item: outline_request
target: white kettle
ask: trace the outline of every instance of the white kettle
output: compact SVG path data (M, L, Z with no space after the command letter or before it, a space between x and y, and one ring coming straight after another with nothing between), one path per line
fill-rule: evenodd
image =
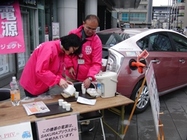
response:
M73 96L76 90L74 86L69 84L68 87L63 90L65 94L66 93L68 95Z
M100 93L102 98L112 97L115 96L116 91L117 87L117 73L109 71L105 71L105 72L100 73L96 75L95 76L95 77L97 81L97 92Z

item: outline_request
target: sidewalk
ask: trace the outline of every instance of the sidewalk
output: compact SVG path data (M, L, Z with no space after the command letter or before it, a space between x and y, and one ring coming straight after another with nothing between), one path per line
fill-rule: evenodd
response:
M176 91L160 97L160 104L161 108L159 109L165 114L161 115L160 114L160 119L163 125L164 131L165 140L187 140L187 87ZM124 138L124 140L158 140L156 136L151 107L149 107L146 111L142 113L137 115L133 115L132 119L129 126L126 134ZM102 140L102 134L101 130L100 125L97 121L95 127L94 131L82 133L82 140L90 140L95 138L95 140ZM118 124L120 123L120 118L116 115L107 110L106 111L105 119L114 129L118 130L120 129ZM105 128L106 140L119 140L119 137L105 126ZM62 92L57 88L54 88L50 90L50 94L58 93ZM21 97L23 98L25 97L23 89L19 89L21 90ZM129 114L125 115L127 121L129 117ZM9 88L9 85L5 86L5 87Z
M187 140L187 87L182 89L181 89L166 95L160 97L160 103L161 109L160 109L164 114L160 115L160 119L163 125L164 133L165 140ZM142 113L137 115L133 115L133 117L131 121L126 134L124 138L124 140L158 140L155 132L155 128L153 120L152 111L150 106L146 111ZM106 112L108 113L107 120L113 127L114 128L119 129L117 125L115 124L119 122L119 117L110 112ZM109 140L119 140L119 138L113 133L105 127L106 139ZM83 135L83 140L87 140L93 138L93 134L89 133ZM95 140L102 140L101 133L101 129L97 130L97 135ZM129 114L126 114L126 120L128 120Z

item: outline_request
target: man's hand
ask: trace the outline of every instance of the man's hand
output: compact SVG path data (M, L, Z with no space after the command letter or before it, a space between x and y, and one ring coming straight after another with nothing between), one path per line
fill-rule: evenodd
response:
M89 88L91 83L92 82L88 79L90 78L88 78L83 81L84 85L85 88Z

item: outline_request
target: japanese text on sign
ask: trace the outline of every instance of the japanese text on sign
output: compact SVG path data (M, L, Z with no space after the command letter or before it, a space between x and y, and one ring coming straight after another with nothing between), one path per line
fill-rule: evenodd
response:
M17 23L16 19L15 14L14 15L15 10L13 6L0 6L0 18L3 19L8 20L6 21L1 22L3 31L2 34L2 36L17 36L18 34L17 27Z
M10 5L0 5L0 54L14 53L19 52L24 52L25 50L24 45L24 41L22 25L21 15L18 1L16 1Z
M47 120L39 121L37 122L38 132L38 136L39 140L59 140L57 139L66 140L77 140L79 139L78 132L77 117L76 115L72 115L70 116L69 116L58 118Z
M48 128L43 130L43 135L42 133L40 137L43 138L45 138L45 140L62 139L65 138L72 137L74 136L74 132L77 131L77 127L76 127L71 124L63 124L65 125L61 125L53 127Z

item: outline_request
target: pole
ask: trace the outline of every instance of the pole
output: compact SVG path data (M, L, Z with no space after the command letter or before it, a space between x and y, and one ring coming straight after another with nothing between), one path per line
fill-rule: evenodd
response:
M146 81L146 78L144 77L142 84L140 88L140 90L136 99L132 110L129 118L128 121L129 123L131 120L133 115L137 104L141 94L143 90L144 85ZM129 125L126 125L125 129L123 134L125 135L127 131Z
M171 19L170 20L171 16L171 6L169 9L169 23L168 27L169 25L168 29L170 29L170 25Z

